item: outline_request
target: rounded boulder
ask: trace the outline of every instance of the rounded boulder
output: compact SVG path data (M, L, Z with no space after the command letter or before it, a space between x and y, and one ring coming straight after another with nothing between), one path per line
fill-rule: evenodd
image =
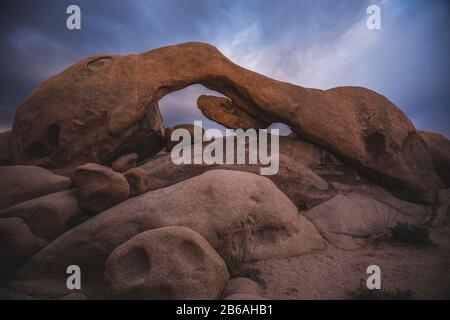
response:
M79 205L81 209L91 213L98 213L116 205L128 199L129 193L129 184L123 175L114 171L108 167L93 163L89 163L76 168L73 180L75 186L77 190L76 193Z
M112 298L125 299L218 299L229 278L229 274L224 261L200 234L188 228L175 226L155 229L138 234L114 250L107 260L104 277L109 292Z

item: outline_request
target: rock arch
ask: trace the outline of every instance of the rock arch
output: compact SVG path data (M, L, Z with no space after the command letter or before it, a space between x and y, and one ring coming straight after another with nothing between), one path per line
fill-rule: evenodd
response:
M140 54L121 56L98 56L85 59L46 81L30 94L17 111L11 135L13 159L15 163L40 164L49 167L63 167L85 162L105 162L120 150L133 147L133 139L141 132L142 127L149 127L156 137L161 135L161 124L157 102L165 95L193 84L201 84L228 97L236 108L253 118L266 123L279 122L286 123L301 137L332 151L392 189L399 188L409 190L412 199L430 202L434 199L435 190L443 185L437 176L427 150L409 119L391 102L383 96L365 88L353 87L340 87L327 90L310 89L275 80L245 69L231 62L214 47L208 44L191 42L157 49ZM45 137L46 129L51 123L59 126L58 144L42 159L30 159L24 150ZM367 137L375 134L384 136L384 147L375 158L367 146Z

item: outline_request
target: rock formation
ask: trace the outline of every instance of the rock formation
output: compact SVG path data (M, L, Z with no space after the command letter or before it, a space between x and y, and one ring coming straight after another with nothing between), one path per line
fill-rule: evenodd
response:
M228 98L202 95L198 98L197 103L200 110L209 119L219 123L228 128L233 129L262 129L267 127L272 123L262 121L255 117L250 115L243 110L233 105L232 101Z
M71 220L75 219L83 214L80 208L75 194L75 190L70 190L53 193L21 203L4 210L0 211L0 218L4 218L15 217L23 219L33 233L37 236L48 240L52 240L66 231Z
M106 262L105 273L105 279L108 295L113 298L130 299L218 299L229 278L229 274L225 262L200 234L188 228L182 227L165 227L144 232L137 235L113 251Z
M134 236L144 231L171 226L183 226L198 232L219 254L229 266L259 259L295 256L324 248L326 244L313 225L298 213L297 209L291 202L269 179L249 173L224 170L213 170L170 187L157 190L131 199L103 212L63 234L30 259L18 272L12 288L24 294L35 289L33 284L42 282L43 289L37 295L61 296L68 293L60 271L71 264L79 265L84 271L84 294L95 298L95 288L100 285L99 280L103 278L105 263L111 252Z
M431 157L435 165L437 171L439 175L446 185L448 187L450 187L450 141L440 134L428 132L420 131L419 133L421 137L425 142L431 155Z
M343 87L326 90L310 89L274 80L237 66L208 44L186 43L126 56L105 55L86 58L46 81L27 96L17 111L12 131L0 135L0 171L0 299L100 299L104 298L261 300L272 297L308 297L304 291L351 273L357 282L374 256L389 264L383 271L392 278L392 261L401 265L401 277L417 278L427 268L435 269L439 298L450 279L446 267L450 262L448 230L450 215L449 167L450 141L437 134L417 131L405 115L386 98L370 90L356 87ZM275 122L288 124L294 132L279 139L279 172L266 177L258 175L262 164L174 164L169 153L174 144L169 138L173 130L181 128L193 133L195 127L191 123L164 129L158 103L165 94L199 83L227 97L200 96L197 103L204 116L229 128L264 128ZM390 229L400 222L426 227L438 245L428 250L408 251L403 247L397 249L378 242L375 250L371 240L389 237ZM66 287L66 267L73 264L81 266L83 289L74 293ZM412 273L404 272L405 258L412 259ZM319 286L317 298L329 291ZM344 292L345 286L339 284L334 287ZM203 142L203 150L211 143ZM246 145L247 156L252 152Z
M74 185L76 188L76 194L80 208L89 213L98 213L116 205L128 199L130 190L129 185L126 179L122 174L115 172L108 167L99 165L94 163L89 163L76 168L73 180Z
M4 218L0 219L0 271L1 269L0 280L4 280L4 278L14 271L18 266L29 258L35 253L47 245L49 242L34 235L23 219L15 217L11 217L9 218Z
M149 189L149 179L146 173L141 169L137 168L133 168L128 170L124 173L124 177L125 177L129 184L130 194L129 192L130 197L132 197L140 195L148 191Z
M267 177L273 181L281 191L283 191L296 206L300 209L306 209L318 204L330 198L336 194L336 190L325 180L313 172L328 160L322 158L333 157L328 153L307 143L285 137L280 137L280 146L279 169L278 173ZM260 164L253 165L249 164L215 164L211 165L201 164L193 164L175 165L171 160L169 153L164 153L151 158L138 167L146 172L149 178L150 190L154 190L164 187L172 185L198 175L206 171L216 169L224 169L250 172L259 174L260 170ZM194 158L194 149L190 155ZM248 145L246 150L248 154Z
M259 121L270 123L279 122L287 124L300 136L337 154L392 190L402 190L399 194L410 199L432 203L438 188L444 184L437 176L426 146L410 121L394 104L384 97L370 90L357 87L342 87L325 90L310 89L271 79L238 66L230 61L211 45L200 43L185 43L156 49L145 53L122 56L96 56L85 59L46 81L29 95L17 110L10 141L13 161L18 164L37 164L49 167L61 167L88 162L108 163L125 153L146 149L148 155L154 154L162 148L160 141L163 134L161 119L156 103L167 94L196 83L222 93L232 100L233 106Z
M0 168L0 210L28 200L52 193L68 189L71 183L70 179L56 175L43 168L35 166L4 166Z
M303 213L316 227L324 238L338 247L344 249L354 249L359 247L358 238L362 239L366 239L370 237L384 235L389 233L389 229L399 223L419 224L425 221L429 212L424 208L420 208L414 212L404 212L395 208L390 205L356 193L341 193L329 200Z
M136 167L138 158L139 157L136 153L132 153L130 154L124 155L112 163L111 167L113 171L120 172L124 172L128 170L129 169Z
M433 216L430 222L434 226L446 226L450 225L450 189L445 189L439 191L437 200L433 207Z

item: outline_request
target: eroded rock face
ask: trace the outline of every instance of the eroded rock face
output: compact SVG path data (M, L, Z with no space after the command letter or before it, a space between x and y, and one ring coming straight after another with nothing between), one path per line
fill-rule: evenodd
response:
M147 175L146 172L139 168L132 168L125 172L124 175L129 184L130 190L129 196L134 197L140 195L148 191L149 189L149 180Z
M70 179L62 176L56 175L49 171L43 168L35 166L2 166L0 169L0 210L20 203L32 199L48 194L68 189L71 183Z
M46 240L38 237L34 234L23 220L23 219L16 217L10 217L6 218L0 218L0 271L1 269L0 280L7 275L7 273L11 272L27 259L48 244Z
M108 167L99 165L95 163L90 163L78 167L75 171L73 182L76 189L76 194L79 206L83 210L89 213L98 213L114 206L128 199L129 193L129 184L123 175L114 171Z
M438 195L438 199L433 207L433 219L430 221L432 226L443 226L450 225L450 189L444 189L439 191Z
M157 49L139 55L115 56L98 56L85 59L46 81L29 95L17 111L11 135L12 156L15 163L39 164L54 167L66 166L73 162L106 162L119 156L136 145L136 136L143 126L159 133L162 127L156 103L165 95L193 84L201 84L210 89L218 91L230 98L234 106L259 121L285 123L301 136L337 154L391 189L409 190L402 195L416 201L433 202L436 188L441 188L443 184L436 174L426 147L408 118L391 102L383 96L367 89L356 87L342 87L325 90L310 89L274 80L240 67L229 60L211 45L200 43L186 43ZM151 121L141 120L150 114Z
M132 153L120 157L120 158L113 162L111 166L112 170L118 172L124 172L128 170L129 169L136 167L138 158L138 156L136 153Z
M310 208L327 200L336 194L336 190L332 187L322 178L312 171L327 160L322 158L330 157L329 153L302 141L291 139L287 137L280 137L279 168L278 173L267 177L273 181L281 191L283 191L296 206L302 210ZM185 164L177 165L172 162L170 152L153 157L146 162L142 164L139 168L146 172L149 178L149 185L150 190L154 190L172 185L188 179L210 170L221 169L233 170L250 172L260 174L260 164L255 165L217 164L209 165L203 164ZM192 163L195 155L193 147L191 150ZM247 156L248 158L248 145L246 147ZM234 164L237 161L235 156ZM223 156L225 160L225 152Z
M112 63L113 57L95 58L83 61L66 70L66 72L48 80L30 94L16 112L16 119L12 129L11 140L12 160L14 164L31 164L53 169L71 167L91 162L110 164L122 155L134 152L142 159L158 153L164 146L164 130L157 102L148 106L142 116L120 132L108 127L108 120L115 104L126 104L132 109L134 105L138 105L139 96L134 85L133 73L135 68L127 63ZM101 59L111 61L108 65L104 64L101 68L92 69L92 63L98 63ZM115 84L116 79L122 79Z
M70 190L54 193L24 202L4 210L0 212L0 218L17 217L23 219L33 233L38 237L43 238L48 240L52 240L67 230L70 220L82 215L82 212L78 205L74 189Z
M225 262L200 234L188 228L182 227L165 227L144 232L137 235L113 251L106 262L105 279L108 295L113 298L126 299L218 299L229 278L229 274Z
M420 131L419 133L421 137L425 142L429 150L437 171L439 175L442 179L448 188L450 185L450 141L443 136L439 134L430 132Z
M145 231L168 226L183 226L191 229L202 235L227 263L231 261L246 261L293 256L324 248L326 243L311 223L299 214L295 206L269 179L249 173L226 170L213 170L175 185L144 194L131 199L103 212L62 235L34 256L19 270L17 278L10 285L14 290L24 293L35 290L36 294L59 296L69 293L65 285L64 271L67 265L76 264L84 271L83 293L89 297L96 294L89 291L101 286L106 260L113 250L136 235ZM41 283L40 288L36 288L36 283Z
M227 128L232 129L260 129L265 128L271 124L258 119L239 108L235 107L230 99L222 97L202 95L197 100L198 107L207 118L221 124Z
M415 210L406 212L396 208L389 203L382 202L357 193L340 193L331 199L303 213L316 227L324 238L339 248L344 249L355 249L361 247L357 240L371 237L375 237L387 234L392 226L393 227L398 223L408 223L415 224L424 222L428 216L428 208L419 206Z

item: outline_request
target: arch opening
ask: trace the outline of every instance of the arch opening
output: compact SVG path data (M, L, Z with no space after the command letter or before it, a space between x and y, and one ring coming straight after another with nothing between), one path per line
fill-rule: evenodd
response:
M159 101L159 106L165 128L170 128L178 125L187 124L191 125L196 121L202 121L203 129L216 129L221 131L223 135L227 135L227 128L217 121L209 118L203 114L201 109L198 104L198 97L205 96L231 101L231 99L222 93L207 88L201 84L192 84L182 89L171 92L162 97ZM290 126L282 122L276 122L264 125L260 128L273 129L279 129L279 136L287 136L293 132ZM216 108L223 108L223 106L216 106Z
M208 89L200 84L194 84L179 90L170 92L159 100L159 106L163 121L164 127L167 128L182 124L192 124L196 121L202 121L203 129L219 129L224 135L226 132L226 128L217 122L209 119L201 112L197 105L197 100L200 95L212 95L220 97L225 97L222 93Z

